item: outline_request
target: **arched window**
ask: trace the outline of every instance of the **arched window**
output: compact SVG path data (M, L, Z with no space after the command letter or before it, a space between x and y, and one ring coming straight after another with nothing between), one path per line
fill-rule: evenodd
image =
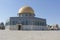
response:
M26 25L28 25L28 21L26 19Z

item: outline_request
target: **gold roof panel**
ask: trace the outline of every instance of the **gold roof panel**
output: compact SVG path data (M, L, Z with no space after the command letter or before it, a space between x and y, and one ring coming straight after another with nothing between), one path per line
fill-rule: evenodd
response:
M34 14L34 10L30 7L29 6L25 6L21 8L20 8L18 12L19 14L24 13L29 13Z

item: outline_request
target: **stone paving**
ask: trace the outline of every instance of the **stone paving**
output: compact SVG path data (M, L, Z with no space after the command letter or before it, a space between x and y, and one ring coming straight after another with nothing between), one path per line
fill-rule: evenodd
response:
M14 31L10 30L12 31L8 30L0 30L0 40L60 40L60 31Z

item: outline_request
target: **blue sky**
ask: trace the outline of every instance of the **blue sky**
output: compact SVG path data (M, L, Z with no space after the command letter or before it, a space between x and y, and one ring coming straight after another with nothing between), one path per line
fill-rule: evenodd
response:
M36 17L42 18L46 18L47 22L47 24L60 24L60 0L0 0L0 22L6 22L6 20L10 17L19 16L17 15L19 8L21 8L23 6L27 5L32 7L34 9Z

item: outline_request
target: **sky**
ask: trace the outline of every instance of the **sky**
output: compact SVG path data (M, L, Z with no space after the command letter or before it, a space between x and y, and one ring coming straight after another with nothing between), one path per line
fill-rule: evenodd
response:
M18 12L20 8L27 5L33 8L36 16L37 17L46 19L47 23L47 24L51 25L52 24L59 24L60 26L60 0L0 0L0 22L4 22L4 23L8 21L6 20L10 18L8 17L14 17L18 16Z

